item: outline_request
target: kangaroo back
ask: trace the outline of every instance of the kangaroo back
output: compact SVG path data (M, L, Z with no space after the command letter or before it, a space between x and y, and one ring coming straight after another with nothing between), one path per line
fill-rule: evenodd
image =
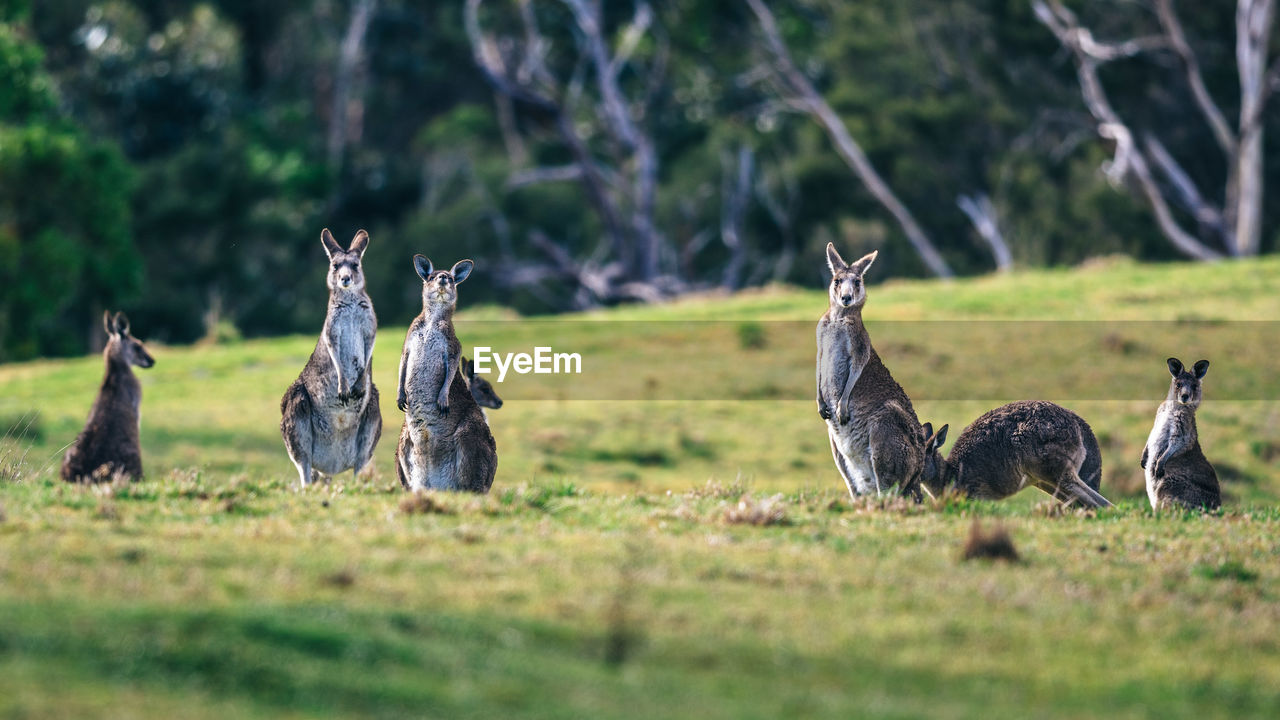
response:
M981 416L965 429L957 439L947 463L948 478L960 492L978 499L1003 499L1029 486L1037 487L1064 503L1089 507L1101 507L1111 505L1093 485L1101 476L1101 463L1097 440L1088 424L1078 415L1053 403L1038 401L1021 401L999 407Z

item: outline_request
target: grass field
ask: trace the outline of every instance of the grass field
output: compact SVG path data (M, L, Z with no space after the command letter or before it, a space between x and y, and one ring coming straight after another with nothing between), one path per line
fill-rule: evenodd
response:
M812 398L812 326L826 305L824 291L779 289L553 319L526 319L463 304L458 330L465 346L517 351L544 344L583 355L582 376L520 376L497 386L508 404L488 414L499 446L499 472L490 497L404 496L390 463L400 422L392 400L404 318L384 318L374 359L386 427L372 472L300 491L278 435L278 399L315 345L311 336L188 348L152 347L158 365L142 372L145 482L88 488L62 485L55 477L61 451L82 425L101 375L100 357L0 366L0 422L13 429L0 447L0 718L19 717L1004 717L1275 717L1280 711L1280 472L1280 383L1273 354L1280 346L1280 260L1203 266L1100 263L1091 267L949 283L905 282L872 286L865 316L877 347L926 420L961 427L994 404L1025 397L1052 398L1080 412L1095 427L1104 451L1104 490L1120 507L1090 515L1057 512L1032 490L1002 504L849 502L835 473ZM1163 359L1212 360L1199 417L1202 445L1224 480L1227 508L1218 516L1153 516L1146 506L1137 459L1167 382ZM1007 527L1023 560L1017 563L960 560L973 519Z

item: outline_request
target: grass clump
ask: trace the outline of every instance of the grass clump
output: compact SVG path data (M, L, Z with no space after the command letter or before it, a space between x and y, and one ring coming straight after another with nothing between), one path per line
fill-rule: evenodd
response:
M723 513L723 520L729 524L741 524L757 526L764 526L785 525L789 524L787 513L787 504L782 494L777 494L763 498L743 497L736 504L728 506Z

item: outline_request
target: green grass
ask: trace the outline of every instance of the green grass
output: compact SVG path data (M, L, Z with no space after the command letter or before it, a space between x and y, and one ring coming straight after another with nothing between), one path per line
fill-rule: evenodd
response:
M383 327L374 359L386 425L373 472L300 491L278 435L278 399L315 344L302 337L195 348L153 348L157 367L142 372L145 482L85 488L56 480L60 452L81 426L102 371L99 357L0 366L0 422L15 429L0 447L0 717L1011 717L1273 717L1280 706L1280 509L1280 386L1267 355L1280 345L1270 325L1219 321L1280 320L1280 260L1206 266L1107 264L950 283L898 282L872 287L865 314L875 342L925 418L961 427L997 402L1034 394L1061 400L1090 420L1104 447L1104 492L1121 506L1096 514L1057 513L1033 490L1001 504L849 502L840 486L811 397L812 325L825 306L825 293L783 288L563 319L519 319L489 308L462 313L463 345L525 350L545 342L585 357L582 378L522 377L497 386L508 405L489 414L499 448L499 474L491 496L405 501L390 461L400 420L391 400L403 327ZM1205 452L1223 474L1228 506L1221 515L1153 515L1145 505L1137 459L1165 385L1163 357L1213 360L1199 421ZM1008 527L1023 563L962 562L959 555L974 518ZM986 323L972 320L1094 320L1090 323Z

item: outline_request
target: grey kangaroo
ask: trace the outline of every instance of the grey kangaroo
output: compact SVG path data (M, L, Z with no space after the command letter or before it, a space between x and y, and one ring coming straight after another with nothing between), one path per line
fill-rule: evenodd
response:
M281 401L281 430L288 453L299 474L300 483L304 487L321 475L332 476L349 469L358 474L370 461L382 429L378 392L370 371L377 323L371 300L366 291L361 261L369 240L367 233L360 229L345 252L326 228L320 237L331 265L326 276L330 297L323 329L312 354L297 380L288 388Z
M122 312L113 316L108 311L104 316L104 325L108 339L103 353L106 366L105 376L89 414L86 425L65 454L61 468L61 478L71 482L89 482L110 481L119 475L135 480L143 476L139 436L140 418L141 386L131 367L151 368L155 361L140 341L131 336L129 322Z
M863 324L861 312L867 298L862 277L878 255L874 251L852 264L846 264L830 242L826 251L832 278L829 288L829 308L817 324L817 402L819 415L827 422L829 439L835 464L852 496L886 492L895 487L903 494L920 499L919 479L924 458L924 438L911 401L880 359Z
M947 460L943 460L938 450L945 438L946 426L929 442L925 476L921 482L928 493L936 498L950 486L970 498L997 500L1011 496L1029 485L1039 488L1064 504L1103 508L1112 504L1099 493L1101 475L1101 457L1098 443L1089 425L1079 415L1053 403L1042 401L1019 401L991 410L970 424L958 437Z
M484 378L476 374L472 360L464 356L462 356L460 369L473 398L487 419L487 414L483 409L500 409L503 405L503 401L497 394L491 383Z
M423 310L412 322L405 340L398 375L397 407L406 413L396 454L398 477L403 487L410 490L428 489L457 490L485 493L491 488L497 467L496 444L485 418L461 372L461 346L456 336L452 321L457 301L457 285L468 277L475 265L469 260L458 261L450 270L435 270L426 256L414 255L414 267L423 282Z
M1214 469L1204 455L1199 445L1195 413L1202 400L1202 380L1210 366L1207 360L1197 361L1189 373L1177 358L1168 358L1167 364L1172 380L1166 400L1159 406L1153 427L1143 451L1140 463L1145 472L1147 493L1153 509L1167 508L1216 509L1221 506L1220 485Z

